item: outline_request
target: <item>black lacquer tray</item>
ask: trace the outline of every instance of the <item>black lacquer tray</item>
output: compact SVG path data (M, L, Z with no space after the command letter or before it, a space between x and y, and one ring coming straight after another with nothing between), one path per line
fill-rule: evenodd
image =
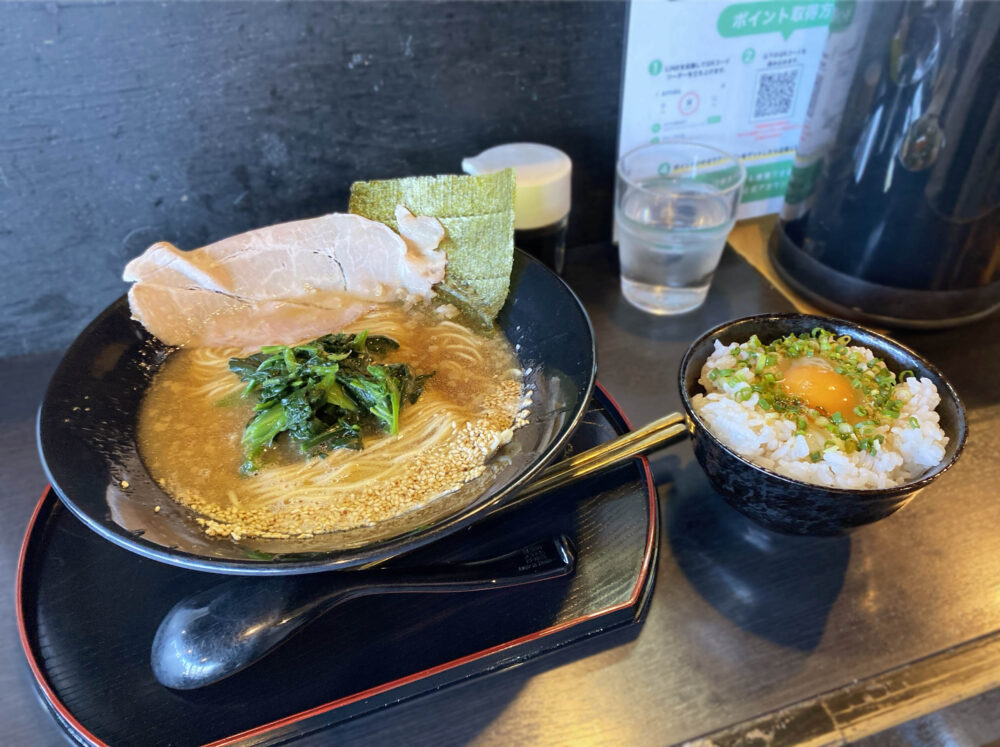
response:
M577 572L571 577L503 590L462 594L382 596L358 599L324 616L267 658L222 682L191 692L170 691L155 680L149 665L150 646L160 620L178 600L228 578L166 565L129 552L102 539L77 520L48 489L42 497L25 537L19 568L17 610L22 644L39 690L52 715L74 740L84 744L268 744L284 741L443 687L499 670L593 634L640 622L653 586L658 527L656 494L646 460L637 458L616 469L542 497L528 506L490 519L393 562L399 565L470 559L499 554L541 538L565 533L577 547ZM600 386L570 444L571 452L582 451L628 430L627 422ZM322 586L324 574L315 574L312 581Z

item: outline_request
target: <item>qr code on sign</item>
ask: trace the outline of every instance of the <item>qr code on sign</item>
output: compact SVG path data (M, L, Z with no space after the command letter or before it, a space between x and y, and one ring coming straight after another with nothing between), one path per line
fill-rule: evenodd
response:
M758 119L787 115L791 112L795 97L799 73L799 67L772 72L763 72L758 77L752 119Z

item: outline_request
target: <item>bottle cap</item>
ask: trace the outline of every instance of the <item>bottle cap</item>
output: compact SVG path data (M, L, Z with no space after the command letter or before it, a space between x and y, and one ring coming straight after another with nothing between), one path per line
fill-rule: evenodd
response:
M515 207L515 229L535 229L556 223L569 214L571 202L571 160L565 153L554 147L533 143L510 143L489 148L476 156L463 159L462 168L465 173L475 175L492 173L509 167L514 169L516 178Z

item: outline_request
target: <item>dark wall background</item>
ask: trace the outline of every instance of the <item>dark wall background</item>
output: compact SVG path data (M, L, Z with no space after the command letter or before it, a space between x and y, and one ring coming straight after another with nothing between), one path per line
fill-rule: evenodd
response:
M523 140L549 143L565 150L574 161L574 200L569 245L605 240L610 235L612 186L625 12L624 2L336 2L0 3L0 306L0 357L64 347L96 313L126 289L119 276L126 261L159 239L188 249L258 226L345 209L349 184L358 179L460 171L460 159L500 142Z

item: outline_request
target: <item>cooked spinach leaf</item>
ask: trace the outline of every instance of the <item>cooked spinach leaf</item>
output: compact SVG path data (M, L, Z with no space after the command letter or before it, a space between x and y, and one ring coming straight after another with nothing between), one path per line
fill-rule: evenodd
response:
M229 367L246 384L243 397L256 397L255 413L245 428L242 443L245 459L242 470L249 473L259 470L262 453L282 432L297 441L302 452L321 455L334 448L363 449L363 434L373 432L398 433L400 410L406 402L415 403L431 373L416 375L403 363L379 363L375 360L400 347L394 339L365 332L355 334L330 334L299 346L267 346L247 358L230 358Z

